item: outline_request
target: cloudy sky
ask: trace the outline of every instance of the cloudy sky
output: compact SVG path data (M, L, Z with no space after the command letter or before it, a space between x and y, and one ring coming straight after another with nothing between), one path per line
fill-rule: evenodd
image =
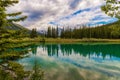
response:
M117 20L116 18L112 18L108 16L101 11L100 6L105 4L104 0L18 0L20 1L19 4L14 5L16 6L10 7L8 8L8 12L18 11L22 11L23 13L23 15L27 15L28 17L25 21L20 23L21 24L26 27L30 29L34 28L34 27L38 29L39 30L43 30L47 28L47 26L52 25L52 26L57 25L61 26L60 27L68 25L70 26L74 26L84 24L94 25L103 24L107 24L113 22Z

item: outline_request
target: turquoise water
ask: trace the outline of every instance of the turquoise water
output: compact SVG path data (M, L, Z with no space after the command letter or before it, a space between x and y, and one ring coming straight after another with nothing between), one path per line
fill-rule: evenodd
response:
M31 70L33 67L36 60L38 64L39 64L44 71L45 73L45 79L48 80L120 80L120 44L39 44L35 45L32 45L28 47L24 48L25 49L29 50L28 57L21 59L18 60L18 62L24 66L26 70ZM15 50L23 50L19 48L18 48Z

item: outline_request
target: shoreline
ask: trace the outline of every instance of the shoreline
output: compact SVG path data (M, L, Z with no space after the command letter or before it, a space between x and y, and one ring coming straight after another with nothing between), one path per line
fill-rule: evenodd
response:
M120 39L96 39L92 38L88 39L89 38L79 39L70 39L56 38L33 38L35 39L27 38L22 38L24 39L20 38L22 39L4 39L0 41L0 44L11 43L28 43L26 42L30 43L28 42L35 43L33 42L37 43L35 42L46 43L85 43L85 42L89 43L90 41L90 43L103 42L107 43L111 42L120 43Z
M46 38L45 41L45 43L120 43L120 39L62 39L58 38L56 39L50 38Z
M35 39L27 38L23 38L19 39L5 39L0 41L0 46L1 44L0 51L4 51L4 50L12 48L25 47L29 46L33 44L88 44L92 45L99 44L120 44L120 39L67 39L55 38L57 39L51 38L43 38L45 39L41 38L33 38Z

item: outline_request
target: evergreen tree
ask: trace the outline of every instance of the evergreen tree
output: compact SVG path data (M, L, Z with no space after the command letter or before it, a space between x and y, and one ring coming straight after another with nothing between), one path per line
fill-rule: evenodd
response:
M106 0L106 4L102 6L101 9L103 11L108 15L112 17L114 17L119 19L119 23L120 23L120 0ZM118 25L119 27L116 28L116 26L113 26L113 28L109 29L108 30L106 29L105 34L107 38L120 38L120 29L119 29L120 26ZM118 24L118 23L117 23ZM115 27L115 28L114 27Z
M56 37L59 37L59 30L57 25L56 32Z
M4 27L2 26L5 26L7 23L12 22L16 22L25 20L27 17L28 16L22 16L18 18L17 16L23 13L21 12L11 13L7 13L6 8L14 5L15 4L16 4L20 1L16 0L0 0L0 29ZM9 19L8 20L8 18L9 18Z
M48 27L47 33L47 37L50 38L52 35L51 36L52 32L51 27Z
M65 36L64 33L65 35L64 31L65 33L64 26L61 32L61 38L65 38Z
M110 38L115 39L120 39L120 25L119 27L120 23L119 21L111 24L101 26L93 27L84 27L86 26L75 29L77 28L75 28L72 30L68 28L66 29L63 28L62 32L61 30L61 36L60 34L61 38L73 38L77 39L80 38L78 39L87 38L95 38L108 39L112 39Z
M34 38L38 36L37 33L36 28L33 28L30 35L31 38Z
M116 17L116 18L120 19L120 0L104 0L106 1L106 5L103 5L101 8L102 12L103 11L108 15L112 17Z
M52 38L56 38L56 29L54 28L52 28Z

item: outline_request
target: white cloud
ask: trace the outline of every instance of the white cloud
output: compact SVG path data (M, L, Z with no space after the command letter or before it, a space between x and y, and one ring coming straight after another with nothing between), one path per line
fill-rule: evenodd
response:
M105 14L104 14L100 11L100 7L99 9L95 9L95 12L94 10L90 11L87 12L87 11L81 13L69 19L63 19L62 21L61 17L62 18L71 14L77 11L78 10L82 9L91 8L91 9L97 7L98 7L103 4L104 4L104 0L20 0L19 4L16 4L15 6L8 8L8 12L17 11L22 11L23 13L23 15L27 15L28 17L29 18L25 21L20 23L30 29L34 28L35 27L40 30L41 29L46 29L49 24L50 26L49 22L55 22L59 24L67 24L72 25L79 24L83 23L82 24L89 22L90 22L90 19L95 17L96 16L101 14L101 15L105 16ZM60 18L61 20L59 21Z

